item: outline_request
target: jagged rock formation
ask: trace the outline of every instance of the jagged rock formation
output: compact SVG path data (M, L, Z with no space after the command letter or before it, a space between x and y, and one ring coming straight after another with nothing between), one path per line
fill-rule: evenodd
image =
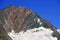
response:
M15 33L18 33L22 31L26 32L27 30L29 30L29 29L38 28L42 26L48 29L51 29L54 32L52 34L53 37L57 37L57 40L60 40L60 34L57 30L52 24L51 25L49 21L47 21L47 20L43 19L38 15L36 13L31 11L31 10L22 7L14 7L14 6L10 6L0 11L0 25L2 25L2 26L0 26L1 28L4 28L0 30L0 31L2 31L1 33L3 32L3 33L6 33L6 34L2 34L6 36L4 38L6 37L7 39L6 40L11 40L8 34L9 32L11 32L13 29ZM2 39L4 40L3 38ZM2 31L2 30L4 30ZM4 31L4 32L3 32ZM0 35L1 36L1 35ZM1 37L0 37L1 38ZM8 37L8 38L7 37Z

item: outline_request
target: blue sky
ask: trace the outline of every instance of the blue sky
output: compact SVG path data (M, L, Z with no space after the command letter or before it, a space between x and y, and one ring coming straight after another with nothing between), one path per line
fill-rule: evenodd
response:
M0 10L1 10L7 6L9 5L20 6L31 9L33 11L38 13L41 17L50 21L55 27L60 28L60 0L0 0Z

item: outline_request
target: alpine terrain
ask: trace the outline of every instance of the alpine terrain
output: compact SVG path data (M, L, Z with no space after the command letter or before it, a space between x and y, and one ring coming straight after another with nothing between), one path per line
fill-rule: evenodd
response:
M18 6L9 6L7 7L2 10L0 10L0 40L60 40L60 30L59 30L51 24L48 20L44 19L37 14L36 12L31 12L33 11L26 8Z

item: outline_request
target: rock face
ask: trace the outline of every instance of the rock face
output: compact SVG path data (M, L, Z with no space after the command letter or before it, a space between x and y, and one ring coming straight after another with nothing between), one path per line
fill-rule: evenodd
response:
M0 40L12 40L7 34L2 25L0 23Z
M32 11L25 8L19 7L11 7L13 6L9 7L5 9L4 8L2 15L3 13L4 17L5 21L4 19L5 23L4 25L6 32L7 32L11 31L8 29L14 29L15 32L19 32L25 29L26 28L28 28L28 24L29 26L32 22L32 20L33 22L36 16L37 18L37 15L33 12ZM7 28L7 26L8 26L8 27Z
M29 30L29 29L38 28L42 26L44 26L44 28L51 29L54 32L52 34L53 37L57 37L57 40L60 40L60 34L57 30L52 24L50 24L50 22L41 18L39 15L36 14L35 12L33 12L30 10L23 7L18 7L16 6L15 8L14 6L10 6L0 11L0 25L2 25L2 26L0 26L1 28L0 31L3 31L0 34L5 35L5 36L3 36L3 38L1 40L3 39L4 40L5 37L8 38L6 40L11 40L11 39L8 34L9 32L11 32L13 29L15 33L18 33L22 31L26 32L27 30ZM2 28L4 28L2 29ZM2 36L0 35L0 36ZM3 33L3 34L2 33ZM0 38L1 38L1 37Z

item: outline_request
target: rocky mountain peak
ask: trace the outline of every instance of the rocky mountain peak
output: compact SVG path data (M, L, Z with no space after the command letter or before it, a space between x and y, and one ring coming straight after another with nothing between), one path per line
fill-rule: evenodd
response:
M1 28L2 26L5 31L7 36L8 35L9 37L8 33L12 32L12 30L16 33L20 33L22 31L27 32L27 30L30 30L35 28L39 29L40 27L44 27L44 28L49 29L54 32L51 34L53 37L57 37L57 40L60 40L60 33L56 30L58 29L54 27L49 21L42 18L35 12L31 12L33 11L26 8L17 6L8 6L8 7L0 11L0 24L2 25ZM37 30L35 31L40 33L40 30ZM8 40L12 40L10 39L8 38ZM6 35L5 37L7 37ZM1 30L0 29L0 31L1 31ZM40 40L40 39L39 38L39 40Z

